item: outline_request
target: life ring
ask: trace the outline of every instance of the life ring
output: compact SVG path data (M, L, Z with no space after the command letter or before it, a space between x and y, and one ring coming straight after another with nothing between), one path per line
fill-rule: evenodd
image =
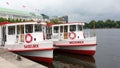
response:
M76 34L74 32L70 32L69 34L69 38L73 40L74 39L76 38Z
M28 43L32 42L33 38L31 35L32 34L26 34L25 37L25 41ZM31 39L28 39L29 38Z

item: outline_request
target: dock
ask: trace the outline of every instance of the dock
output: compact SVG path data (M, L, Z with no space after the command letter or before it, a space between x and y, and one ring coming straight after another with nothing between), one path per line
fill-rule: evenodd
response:
M0 48L0 68L48 68L40 64L25 58L21 56L19 57L21 58L17 58L17 56L20 56L16 54L8 51L7 49Z

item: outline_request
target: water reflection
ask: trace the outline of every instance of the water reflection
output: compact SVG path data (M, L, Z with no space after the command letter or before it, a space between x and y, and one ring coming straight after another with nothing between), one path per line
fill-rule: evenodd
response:
M52 67L55 68L96 68L95 61L94 57L90 56L82 55L71 54L67 53L55 52L54 53L54 59Z
M49 68L97 68L95 62L95 60L93 56L83 55L74 54L66 53L58 52L54 51L54 55L53 62L52 64L41 62L37 62L44 65L48 67Z

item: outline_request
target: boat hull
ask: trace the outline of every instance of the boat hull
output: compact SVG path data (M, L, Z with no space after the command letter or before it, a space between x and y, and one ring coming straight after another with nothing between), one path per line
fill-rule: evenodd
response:
M72 46L70 47L60 47L55 50L60 51L62 51L68 53L83 54L88 55L94 56L93 55L95 54L96 50L96 46L88 46L90 47L86 46ZM91 49L92 48L94 49Z
M55 47L58 47L57 50L66 52L71 53L81 54L92 55L93 56L95 54L96 50L96 44L97 46L96 41L96 37L91 37L93 38L88 38L80 40L69 40L59 41L55 41L53 42Z
M36 50L32 51L20 51L22 52L18 51L11 51L14 52L29 59L40 62L43 62L52 63L53 59L53 49L49 50L47 50L35 51Z
M52 63L53 59L53 49L54 51L53 42L51 41L43 41L39 43L29 44L20 44L6 45L6 47L4 48L6 48L10 51L16 53L20 55L28 58L29 59L42 62Z

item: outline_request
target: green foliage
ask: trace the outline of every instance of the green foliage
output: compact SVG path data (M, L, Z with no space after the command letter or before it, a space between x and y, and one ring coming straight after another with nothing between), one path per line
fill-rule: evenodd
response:
M57 19L53 19L49 22L56 24L61 24L63 22L61 22Z
M97 21L93 20L88 23L87 22L85 28L95 28L93 27L98 28L120 28L120 21L116 21L108 19L104 21L103 20L99 20ZM94 25L95 25L95 26L94 27Z
M8 18L8 22L11 22L11 20L12 19Z
M0 22L3 22L4 20L4 18L0 17Z
M23 19L23 23L24 22L27 20Z
M32 19L30 20L20 19L16 18L18 19L7 18L9 19L0 17L0 22L9 22L13 23L18 22L22 22L33 21Z
M97 21L93 20L88 23L85 23L85 26L83 27L88 28L120 28L120 21L116 21L108 19L104 21L103 20L99 20ZM32 20L18 19L14 19L8 18L8 19L0 17L0 23L3 22L10 22L14 23L15 22L21 22L34 21ZM61 24L63 22L61 22L57 19L53 19L49 22L56 24Z
M15 22L19 22L19 21L18 17Z
M14 24L15 20L13 18L11 22L13 22Z

